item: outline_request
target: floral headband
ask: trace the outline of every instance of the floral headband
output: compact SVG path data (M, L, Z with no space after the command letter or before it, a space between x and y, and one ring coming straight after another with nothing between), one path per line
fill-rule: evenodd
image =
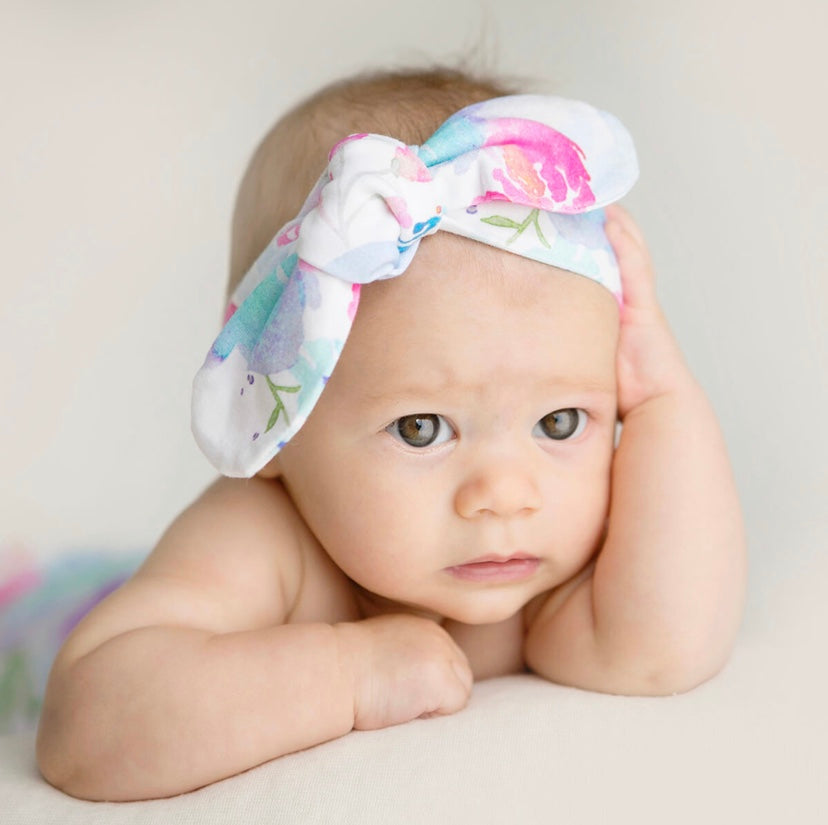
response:
M228 476L250 477L262 468L302 426L318 400L347 339L358 306L361 284L401 275L410 264L422 238L441 229L588 277L622 297L618 266L604 232L604 207L626 195L639 174L632 138L616 118L585 103L550 96L520 95L493 99L467 107L449 118L421 147L409 146L389 137L370 134L350 135L332 149L327 167L296 218L281 229L234 291L224 326L194 380L191 423L198 444L218 470Z

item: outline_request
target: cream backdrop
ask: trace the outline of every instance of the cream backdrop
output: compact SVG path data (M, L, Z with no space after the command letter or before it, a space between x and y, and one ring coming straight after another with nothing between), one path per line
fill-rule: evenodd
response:
M43 551L71 548L148 549L166 524L214 475L189 435L189 383L218 327L227 265L231 209L239 177L257 141L281 110L321 84L362 68L452 60L482 41L488 65L506 74L535 79L530 88L585 98L619 115L636 138L642 169L641 181L627 201L648 236L659 272L662 301L690 362L714 401L727 436L744 503L752 549L751 591L746 634L759 632L778 609L799 610L824 589L828 448L826 222L826 4L820 0L698 0L690 4L657 0L513 0L501 2L422 0L416 3L247 0L228 2L62 0L0 3L2 299L0 303L0 542L26 544Z

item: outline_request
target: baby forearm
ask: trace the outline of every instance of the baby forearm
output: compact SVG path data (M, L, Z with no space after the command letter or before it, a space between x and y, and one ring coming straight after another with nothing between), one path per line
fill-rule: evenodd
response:
M676 680L677 690L702 681L718 670L727 656L740 620L745 586L745 550L740 509L723 439L709 403L690 374L671 391L651 398L628 413L613 467L613 488L608 536L594 571L593 590L596 642L616 660L641 664L643 668Z
M128 800L159 797L180 793L237 773L275 757L345 734L354 724L352 683L342 666L336 629L325 624L299 624L215 636L199 629L151 627L134 630L109 641L62 672L57 666L46 699L38 745L38 760L47 779L70 794L89 799Z

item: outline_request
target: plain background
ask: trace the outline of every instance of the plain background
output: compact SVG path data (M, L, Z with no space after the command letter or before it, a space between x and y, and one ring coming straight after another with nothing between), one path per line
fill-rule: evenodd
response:
M828 584L828 270L825 223L828 216L827 5L823 0L579 0L424 0L408 4L361 0L186 2L182 0L0 0L0 574L24 547L43 555L82 549L148 550L166 525L214 476L189 435L189 384L217 330L223 307L231 212L237 184L255 144L281 111L320 85L362 68L450 62L475 50L484 67L527 79L527 89L583 98L617 114L635 136L643 175L627 202L649 239L659 276L659 293L686 356L719 411L744 504L752 557L745 623L729 670L705 687L663 705L555 689L556 701L535 730L521 713L536 683L481 684L473 710L441 721L447 736L471 737L467 770L480 783L511 776L518 791L538 740L557 742L563 781L561 815L606 808L606 822L638 811L637 821L823 822L828 680L825 595ZM294 797L318 809L318 787L333 788L346 798L387 746L387 764L406 770L407 794L422 805L429 799L411 766L429 746L424 727L411 724L386 737L346 738L206 790L205 800L244 807ZM32 774L31 743L11 741L6 750L21 766L10 774L20 804L39 811L53 796ZM492 713L491 693L508 689L516 698L487 725L469 728L476 707ZM515 749L513 762L497 767L500 736ZM437 760L432 768L445 784L459 772ZM666 815L648 820L654 805Z
M225 2L70 0L0 2L0 248L2 252L0 318L0 550L24 545L44 553L75 549L148 550L166 525L214 476L189 435L189 384L220 325L228 257L230 220L237 183L258 140L282 110L322 84L364 68L451 62L473 53L477 65L526 80L526 88L586 99L619 115L636 139L643 174L627 203L650 240L664 306L688 359L719 412L742 496L751 544L751 585L745 633L761 633L780 610L801 611L824 591L828 462L828 289L824 228L828 207L825 33L828 29L828 5L820 0L697 0L691 4L650 0L561 2L546 0L421 0L416 4L322 0L300 4L259 0Z

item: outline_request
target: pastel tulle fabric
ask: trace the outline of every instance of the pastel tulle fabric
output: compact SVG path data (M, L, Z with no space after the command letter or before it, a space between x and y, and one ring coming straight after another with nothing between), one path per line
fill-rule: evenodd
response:
M519 95L493 99L467 107L449 118L421 147L409 146L389 137L371 134L350 135L332 149L327 167L296 218L282 228L242 280L231 300L226 323L194 380L192 429L200 447L217 469L227 476L250 477L262 468L302 426L320 396L342 350L357 311L361 285L405 273L423 238L441 229L582 275L603 285L621 299L621 286L617 263L604 232L604 207L626 195L639 174L632 138L616 118L585 103L551 96Z
M97 550L56 547L45 550L0 539L0 736L34 728L40 711L49 673L57 652L69 634L86 613L124 582L140 564L146 554L103 548ZM1 821L10 821L4 814Z

